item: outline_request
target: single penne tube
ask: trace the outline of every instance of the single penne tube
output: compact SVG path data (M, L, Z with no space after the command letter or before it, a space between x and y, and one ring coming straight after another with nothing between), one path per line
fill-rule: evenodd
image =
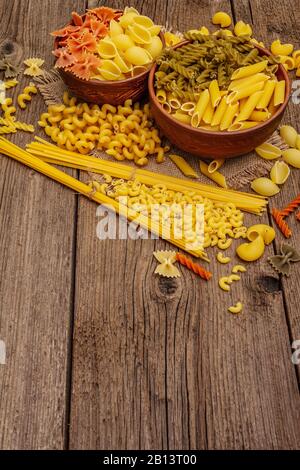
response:
M250 116L249 119L252 121L263 122L269 119L271 115L269 111L267 110L263 110L257 111L259 110L254 110Z
M171 160L178 168L184 176L195 178L198 178L199 176L196 172L187 162L182 156L181 156L173 154L169 155L169 157Z
M169 113L171 113L172 110L170 104L167 102L166 102L162 103L162 105L163 109Z
M213 79L209 86L210 100L213 108L215 108L220 103L221 99L220 89L219 88L218 81L215 79L214 81Z
M233 80L251 76L257 73L259 73L266 69L268 62L267 60L259 62L258 63L242 67L234 71L231 77L231 80Z
M257 73L252 76L246 77L239 79L233 80L230 84L228 88L228 92L229 91L233 90L234 91L246 85L251 85L257 83L261 81L266 81L270 79L271 78L267 75L263 73Z
M277 81L275 80L271 80L266 83L264 88L263 90L263 94L261 98L257 104L257 109L263 109L267 108L270 102L274 92Z
M256 126L260 123L259 122L251 121L245 121L243 122L238 122L231 125L228 129L229 132L238 131L248 129Z
M211 99L208 104L202 119L205 124L211 124L212 119L214 114L214 107L212 106Z
M274 94L273 96L268 107L268 110L271 116L275 114L278 108L278 106L275 106L274 103Z
M240 112L241 112L244 106L247 102L248 98L247 97L242 99L239 101L240 108Z
M203 116L210 100L210 95L208 89L207 89L202 92L196 105L194 114L193 114L191 122L192 126L197 128L200 124Z
M239 114L236 119L236 122L244 121L248 120L252 113L256 107L257 104L261 98L263 94L263 91L258 91L250 96L247 100L247 101L244 105L242 110Z
M228 129L232 123L232 122L234 119L234 118L238 113L239 107L239 103L235 103L233 104L229 104L227 107L223 117L220 124L220 130L222 131Z
M274 96L274 106L277 106L283 103L285 99L285 80L280 80L282 81L277 82L275 87Z
M166 102L167 97L166 92L165 90L161 89L159 89L156 94L157 99L161 104L165 102Z
M191 119L193 118L187 114L183 113L179 111L176 111L173 115L172 113L172 117L181 122L187 124L191 124Z
M167 96L167 101L172 109L176 110L181 108L181 104L179 100L171 93L168 93Z
M188 113L192 111L193 113L195 109L195 103L191 102L187 102L183 104L182 104L180 109L184 112L187 112Z
M213 132L219 131L220 129L220 128L217 124L216 126L206 125L202 125L198 127L200 128L199 129L207 130Z
M264 87L264 82L260 82L249 86L246 86L242 88L238 91L233 91L227 96L226 100L227 104L233 103L243 98L250 97L248 96L252 95L258 91L261 91Z
M213 173L223 166L225 162L225 159L215 159L217 160L213 160L208 166L208 171L209 173Z
M218 105L217 109L216 109L211 122L211 126L219 126L223 117L224 114L227 108L226 99L226 97L227 99L226 94L221 100L220 104Z
M226 189L228 188L225 177L220 172L216 171L212 173L211 174L208 170L208 165L202 161L200 160L199 164L201 173L206 176L210 179L216 183L220 186Z

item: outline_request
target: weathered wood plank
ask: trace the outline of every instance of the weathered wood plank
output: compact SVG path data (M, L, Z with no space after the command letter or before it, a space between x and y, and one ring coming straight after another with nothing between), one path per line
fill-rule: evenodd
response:
M162 280L154 276L155 263L152 257L153 249L163 249L170 246L162 241L97 240L96 233L97 216L95 206L83 200L80 204L76 281L75 327L73 357L73 378L70 439L70 448L131 449L191 449L298 448L299 405L296 378L290 358L290 346L280 283L266 263L266 257L273 252L271 246L260 264L251 265L240 283L236 283L229 295L220 291L217 284L219 276L226 273L237 260L234 256L230 266L220 266L213 260L210 267L214 274L214 280L207 284L183 269L180 280ZM230 11L230 4L226 1L216 2L170 1L166 2L131 2L159 22L180 30L208 24L215 9ZM245 312L239 317L230 316L226 308L239 299L245 303ZM125 6L126 2L111 2L112 6ZM248 216L246 220L249 225L258 219ZM90 2L93 7L104 2Z
M0 165L0 339L5 341L7 350L6 365L0 365L0 449L62 449L64 445L66 425L67 379L68 351L72 308L72 287L76 198L71 192L42 176L1 155ZM48 66L54 62L51 55L52 43L49 32L68 20L71 8L80 8L81 1L38 0L20 1L2 0L0 6L1 25L0 48L7 43L6 50L10 49L11 41L21 61L29 57L44 57ZM42 97L35 97L26 111L18 111L18 118L35 124L44 107ZM30 79L20 76L20 83L17 89L7 94L15 98ZM14 141L22 146L32 138L20 132L14 137Z

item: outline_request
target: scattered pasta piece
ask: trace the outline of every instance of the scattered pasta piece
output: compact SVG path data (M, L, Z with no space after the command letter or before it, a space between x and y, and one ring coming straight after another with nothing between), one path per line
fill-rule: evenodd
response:
M37 58L30 58L26 60L25 59L24 63L27 67L24 72L24 76L25 75L33 77L37 77L40 76L44 74L43 70L41 68L43 65L45 61L43 59Z
M268 197L273 196L280 192L280 188L270 179L265 177L261 177L256 179L251 183L251 188L257 193L263 196L267 196Z
M4 118L9 121L15 121L16 119L14 115L16 113L16 109L13 105L13 103L11 98L6 98L4 102L3 102L1 106L4 113Z
M300 150L296 149L287 149L289 150L284 150L282 154L283 154L283 158L286 163L296 168L300 168Z
M288 216L289 215L295 211L300 205L300 193L296 198L291 201L284 209L280 211L280 215L284 217Z
M220 186L226 189L227 188L228 188L226 181L225 176L220 173L221 172L215 171L213 173L209 172L208 167L208 165L204 162L200 160L199 162L200 168L201 173L216 183Z
M9 80L5 82L4 81L4 85L5 89L9 89L14 87L18 85L18 80L14 79L10 80Z
M276 234L274 228L266 224L258 224L250 227L249 228L247 232L247 237L250 241L254 241L257 237L259 235L263 238L265 245L268 245L272 243L272 242L275 238Z
M255 240L249 243L245 243L239 246L236 251L237 255L244 261L246 261L250 262L255 261L262 257L262 254L263 256L265 250L265 246L263 238L261 235L258 235Z
M224 257L223 254L224 253L218 252L216 256L217 260L222 264L228 264L231 260L231 258L229 257Z
M229 15L227 13L223 12L220 11L220 12L215 13L212 19L212 23L216 25L220 25L222 28L226 28L231 25L231 19Z
M188 164L184 158L178 155L170 154L169 157L182 173L185 176L193 178L197 178L199 177L195 170Z
M292 234L292 232L290 229L288 225L284 220L284 216L282 216L280 211L275 208L273 208L272 213L273 218L276 223L278 227L286 238L290 238Z
M256 153L261 157L265 159L270 160L278 158L282 155L282 152L280 148L268 143L265 143L255 149Z
M290 262L300 262L300 255L294 248L289 245L285 244L281 244L281 249L280 247L281 254L273 256L268 258L268 260L272 267L280 274L287 276L289 276L291 267Z
M161 276L170 278L179 277L180 277L180 273L176 266L173 265L176 261L176 252L170 251L157 251L153 253L154 256L160 264L156 267L155 274L159 274Z
M0 71L4 71L4 77L7 79L14 78L18 75L19 71L18 67L11 63L9 61L5 56L1 61L0 59Z
M230 282L228 277L223 277L219 279L219 287L223 290L227 292L231 291L230 290Z
M182 36L177 36L179 35L169 32L165 32L164 34L165 44L166 42L166 47L172 47L181 42L182 40Z
M296 146L296 142L298 134L294 127L293 127L289 125L285 125L280 127L280 135L284 142L290 147L295 148Z
M230 274L232 275L228 276L228 282L231 283L235 281L236 282L241 280L239 279L241 279L239 275L235 274Z
M0 135L7 134L11 134L16 132L16 130L14 126L4 126L0 127Z
M274 184L281 185L286 182L290 175L290 169L288 165L285 162L281 161L276 161L272 168L270 172L270 177Z
M195 263L194 263L184 255L180 253L177 253L176 256L177 261L182 265L186 267L190 270L192 271L203 279L207 281L211 280L212 274L213 273L211 273L199 265Z
M26 102L30 102L32 100L32 96L30 95L34 94L33 95L38 93L38 91L34 83L31 82L29 85L24 88L23 93L20 94L17 99L18 105L19 105L21 109L26 109L27 105Z
M280 40L278 39L277 38L271 45L271 51L275 56L282 55L286 56L290 55L293 51L294 47L292 44L281 44Z
M209 173L213 173L223 166L225 162L225 159L216 159L218 160L213 160L208 166L208 171Z
M245 23L242 21L238 21L235 26L234 29L236 36L251 36L252 34L252 29L250 25Z
M241 302L237 302L237 304L228 308L228 311L233 314L238 314L242 312L243 308L243 304Z
M242 272L242 273L247 271L246 267L242 265L235 265L232 269L232 273L235 274L240 273L238 272Z

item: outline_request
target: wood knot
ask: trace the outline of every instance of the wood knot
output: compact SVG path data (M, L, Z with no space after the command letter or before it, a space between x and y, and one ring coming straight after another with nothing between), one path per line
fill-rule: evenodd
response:
M271 276L265 275L257 278L257 290L267 293L275 293L280 291L281 290L280 286L280 282L278 278Z
M13 54L15 49L14 42L13 42L9 40L4 40L1 46L1 55L9 55Z
M2 58L5 56L15 64L21 64L21 63L23 59L23 49L20 44L19 44L8 38L0 42L0 58Z
M164 300L168 299L169 300L174 298L180 296L179 282L178 279L174 278L159 277L158 280L156 291L157 295Z

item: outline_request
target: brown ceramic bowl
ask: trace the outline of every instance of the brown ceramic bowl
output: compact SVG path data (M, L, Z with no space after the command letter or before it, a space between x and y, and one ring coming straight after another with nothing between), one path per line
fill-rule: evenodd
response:
M127 79L115 81L83 80L71 73L62 69L58 69L62 79L71 92L81 100L98 104L103 104L107 103L113 105L118 105L123 104L126 100L130 99L135 102L141 99L147 93L148 79L150 71L150 66L149 69L138 75ZM164 34L160 33L160 38L165 46ZM57 49L59 40L55 38L54 48Z
M281 65L279 65L277 76L279 80L285 80L286 84L286 97L284 102L273 116L267 121L263 122L255 127L241 131L227 132L210 131L202 129L197 129L176 120L166 111L162 107L156 98L154 87L154 82L157 65L154 63L149 76L148 87L152 112L156 122L159 126L166 137L179 148L194 155L211 159L236 157L250 152L267 140L278 127L281 121L289 100L291 91L291 85L285 68ZM269 51L261 47L257 46L261 54L272 55ZM175 46L174 49L182 46L188 43L188 40Z

